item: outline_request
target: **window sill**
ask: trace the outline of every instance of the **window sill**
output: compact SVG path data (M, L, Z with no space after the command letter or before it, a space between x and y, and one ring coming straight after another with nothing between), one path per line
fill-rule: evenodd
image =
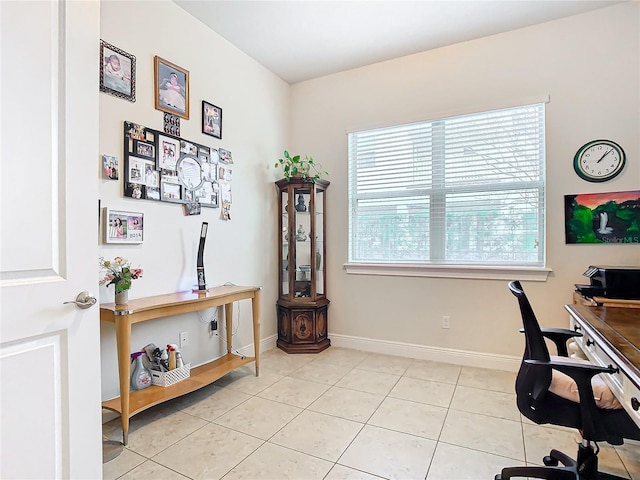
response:
M476 279L505 280L515 280L545 282L552 270L544 267L520 267L498 266L441 265L400 264L360 263L349 262L342 265L348 274L395 276L428 277L445 278Z

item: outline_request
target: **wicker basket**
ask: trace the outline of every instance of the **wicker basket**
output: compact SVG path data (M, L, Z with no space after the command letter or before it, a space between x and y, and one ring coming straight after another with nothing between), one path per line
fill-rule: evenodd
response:
M168 387L186 379L190 377L190 364L185 364L183 366L167 372L163 372L152 370L150 371L153 385L164 387Z

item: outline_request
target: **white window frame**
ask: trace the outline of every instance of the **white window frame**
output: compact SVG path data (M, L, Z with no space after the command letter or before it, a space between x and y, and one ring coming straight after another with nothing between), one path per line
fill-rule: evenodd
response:
M354 274L404 276L420 276L450 278L511 280L515 278L531 281L545 281L552 270L546 266L545 254L546 246L545 212L546 198L546 181L544 177L544 140L542 146L542 180L538 182L541 193L541 206L539 230L541 235L544 250L539 261L533 264L468 264L437 262L388 262L352 261L353 236L351 230L352 218L349 219L349 254L350 260L343 265L347 273ZM350 187L349 192L349 199L350 215L354 214L352 174L352 160L350 157L349 174ZM437 239L443 232L439 232L434 236L430 234L430 250L445 246ZM507 107L515 107L548 102L548 95L544 101L535 101L511 104ZM440 116L434 120L422 122L438 126L438 122L444 120L446 116ZM475 112L480 113L497 109L486 108ZM360 129L359 131L376 130L374 129ZM431 218L430 224L438 220ZM354 130L346 133L358 133Z

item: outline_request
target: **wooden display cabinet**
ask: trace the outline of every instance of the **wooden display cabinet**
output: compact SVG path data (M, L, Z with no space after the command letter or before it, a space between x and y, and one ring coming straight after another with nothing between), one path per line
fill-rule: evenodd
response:
M327 313L329 302L326 296L326 278L324 264L326 256L325 232L326 228L325 208L326 204L326 191L330 182L318 179L314 184L299 178L293 177L289 180L283 179L276 182L278 193L278 216L279 246L278 267L279 295L277 304L278 337L277 346L288 353L317 353L331 346L327 331Z

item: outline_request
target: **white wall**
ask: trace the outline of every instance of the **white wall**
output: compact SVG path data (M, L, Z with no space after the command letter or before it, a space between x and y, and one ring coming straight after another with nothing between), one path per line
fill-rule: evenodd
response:
M292 152L311 155L329 171L331 184L327 194L327 257L330 337L349 336L502 355L521 356L522 339L517 332L520 320L515 300L508 292L505 281L347 275L341 266L348 260L347 130L400 123L483 107L501 106L506 102L549 94L552 101L547 105L547 265L554 270L547 282L523 284L543 325L567 324L563 304L570 303L574 283L585 283L582 273L590 264L619 265L640 264L640 246L564 245L563 195L568 194L640 189L640 86L640 3L629 2L593 12L348 71L294 85L292 89ZM575 151L587 141L600 138L615 140L627 151L627 165L620 177L603 184L587 183L575 175L572 164ZM451 316L451 330L441 329L441 316Z
M123 121L127 120L162 131L162 112L155 110L153 84L154 54L190 71L190 119L181 121L181 138L216 148L221 147L232 151L234 162L232 221L220 220L220 209L203 208L200 216L184 217L181 205L124 198L122 182L100 180L100 195L102 206L132 211L142 211L145 216L145 239L142 245L99 245L99 253L109 259L120 254L145 269L143 278L134 281L129 298L141 297L191 289L196 282L195 267L201 221L209 221L209 228L205 252L205 267L208 285L228 283L263 286L262 339L276 334L275 309L277 273L276 262L275 173L269 168L289 143L290 87L170 1L102 1L101 5L101 38L135 56L137 63L136 102L132 103L106 94L100 94L100 154L117 155L123 161ZM217 337L209 338L208 325L194 314L158 320L134 326L132 336L132 349L136 350L151 342L160 345L178 342L178 332L189 331L191 345L183 350L184 358L196 365L221 355L225 348ZM113 326L103 324L101 347L103 400L118 395L115 335ZM201 133L201 103L202 99L223 108L223 139L219 140ZM234 347L239 348L252 344L250 300L236 305ZM114 289L100 286L100 303L113 302ZM213 313L202 312L206 321Z
M589 264L640 264L639 246L564 245L563 194L640 189L639 98L640 71L639 4L633 1L586 14L324 77L290 87L169 1L101 2L101 38L137 57L137 102L133 103L100 94L100 153L122 157L122 121L129 120L161 131L162 113L153 108L153 55L158 55L191 71L191 120L182 120L182 138L233 151L234 162L232 222L219 220L220 210L205 209L200 217L183 217L181 206L122 198L122 183L100 180L101 205L145 212L145 243L140 246L100 245L99 252L107 257L123 254L145 269L144 278L134 282L131 298L190 289L195 281L196 240L202 220L210 223L205 259L208 284L229 282L263 286L262 339L275 336L276 264L275 174L269 167L284 149L314 156L329 171L327 248L329 333L336 340L354 338L500 355L520 356L522 347L517 308L503 281L361 276L347 275L341 267L347 260L347 129L429 118L435 115L549 94L552 102L547 106L548 264L554 271L546 283L524 284L543 324L554 325L567 321L561 305L571 301L572 284L585 281L581 274ZM178 332L189 330L192 345L184 350L185 358L198 365L221 354L221 343L207 334L207 324L194 315L184 315L134 326L131 348L178 341ZM616 179L601 185L584 182L573 173L572 157L581 145L594 138L609 138L624 146L628 159L626 170ZM118 395L114 328L103 323L101 348L103 399ZM203 98L223 108L223 141L201 134L200 104ZM233 345L239 348L251 344L249 303L238 306L240 323ZM100 287L100 302L113 302L113 288ZM440 329L442 315L451 315L451 330Z

